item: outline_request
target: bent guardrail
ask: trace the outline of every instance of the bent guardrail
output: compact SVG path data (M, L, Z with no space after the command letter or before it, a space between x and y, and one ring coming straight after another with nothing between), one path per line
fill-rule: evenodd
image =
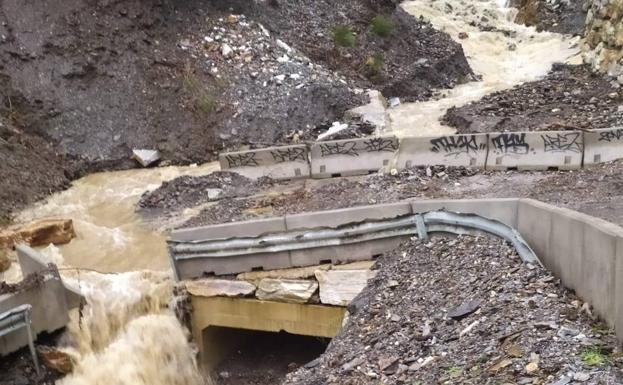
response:
M0 338L25 328L27 333L28 345L37 374L40 375L40 369L37 355L34 344L34 340L32 326L32 306L29 304L23 304L0 314Z

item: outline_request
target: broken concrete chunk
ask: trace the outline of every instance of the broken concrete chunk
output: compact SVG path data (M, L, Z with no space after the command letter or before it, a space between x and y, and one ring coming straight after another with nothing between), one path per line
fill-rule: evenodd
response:
M0 231L0 248L10 249L19 243L25 243L31 246L42 246L50 244L65 244L71 241L75 237L75 233L72 219L44 219L25 225L17 225Z
M307 303L318 288L318 283L314 281L310 280L278 279L272 278L265 278L260 281L256 294L257 298L264 300L295 303Z
M156 162L160 159L160 155L159 151L155 150L141 149L133 149L132 153L132 157L144 167L147 167L152 164Z
M248 282L231 280L215 279L200 279L198 280L186 281L185 284L187 291L192 295L204 297L213 297L217 296L236 297L252 295L256 289L255 285Z
M351 109L345 112L345 118L350 119L355 118L359 118L364 122L366 122L376 127L379 132L385 129L388 125L388 118L386 112L386 108L387 102L381 93L376 90L369 90L367 93L370 99L370 103L362 106Z
M367 284L368 280L372 278L376 275L376 271L368 270L338 270L320 271L315 272L316 279L318 280L320 287L320 299L322 303L340 306L346 306L364 289Z

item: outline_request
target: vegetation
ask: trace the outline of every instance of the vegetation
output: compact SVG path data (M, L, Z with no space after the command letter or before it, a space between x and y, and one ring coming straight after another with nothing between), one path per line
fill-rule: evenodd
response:
M585 351L581 355L581 359L583 364L590 367L603 365L607 361L607 357L597 348L595 348Z
M334 43L338 46L347 47L354 47L356 44L356 37L353 31L347 26L338 26L333 29L333 39Z
M374 34L378 35L377 36L385 38L390 36L395 26L393 21L390 17L383 15L377 15L372 19L371 24L371 28Z
M183 84L185 89L189 94L191 98L193 109L198 113L204 115L208 115L216 109L217 105L217 101L203 84L197 78L190 67L186 65L184 73Z

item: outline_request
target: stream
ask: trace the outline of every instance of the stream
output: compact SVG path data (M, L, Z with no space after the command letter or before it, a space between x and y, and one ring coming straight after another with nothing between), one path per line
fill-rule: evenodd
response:
M46 217L73 218L77 236L70 244L43 248L43 255L59 265L64 279L83 293L88 303L81 318L74 313L66 334L67 346L62 349L72 356L76 364L74 372L60 381L60 385L88 385L110 384L146 385L173 384L197 385L211 382L199 373L187 332L177 321L170 308L173 284L166 249L166 234L158 230L158 224L144 222L135 212L136 205L142 194L158 187L161 183L183 175L204 175L220 169L216 162L198 166L168 167L92 174L74 182L68 190L56 194L19 214L16 222L27 222ZM543 77L555 62L577 62L578 40L551 33L537 33L534 29L511 23L515 12L496 0L444 1L416 0L403 3L403 7L417 18L421 16L462 44L470 65L481 80L460 85L451 90L441 90L434 99L426 102L406 103L389 110L392 133L400 137L451 134L454 130L441 124L439 119L449 107L461 105L478 99L487 94ZM482 14L486 16L493 30L481 31L478 27ZM12 280L20 276L14 267L0 279ZM468 33L466 40L457 38L460 32Z

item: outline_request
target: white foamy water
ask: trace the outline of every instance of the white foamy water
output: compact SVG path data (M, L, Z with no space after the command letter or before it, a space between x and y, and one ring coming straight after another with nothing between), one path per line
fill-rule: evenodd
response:
M512 23L516 10L504 8L505 2L499 0L461 1L414 0L405 2L401 5L409 14L429 20L436 29L446 32L453 39L461 44L468 61L475 74L482 76L482 81L463 84L449 90L443 90L440 97L426 102L405 103L394 109L389 110L392 133L400 137L419 136L430 136L455 133L455 129L441 124L439 120L450 107L463 105L469 102L477 100L490 93L510 88L524 82L536 80L546 75L553 63L579 60L578 39L547 32L538 32L532 27L526 27ZM470 25L471 22L491 25L497 29L493 31L480 31L477 26ZM459 40L458 35L462 32L468 33L468 38ZM487 24L480 21L482 15L488 19Z

